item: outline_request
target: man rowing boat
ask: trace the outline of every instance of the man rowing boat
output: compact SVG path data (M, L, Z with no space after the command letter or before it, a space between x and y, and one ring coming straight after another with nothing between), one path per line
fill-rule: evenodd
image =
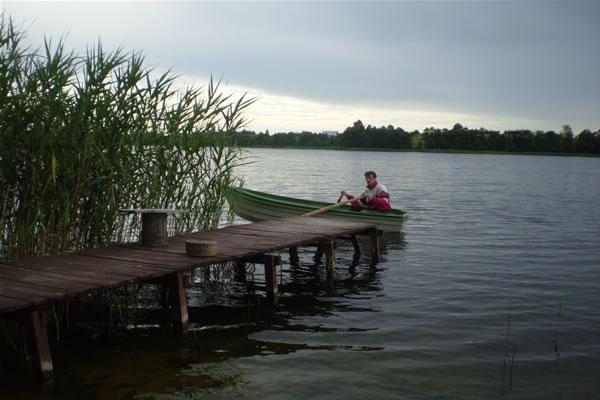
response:
M359 196L357 200L351 202L352 209L356 210L369 209L384 212L392 210L389 194L385 186L377 182L377 174L373 171L368 171L364 174L367 185L367 189ZM353 195L349 194L345 191L341 191L341 197L345 196L349 200L355 199Z

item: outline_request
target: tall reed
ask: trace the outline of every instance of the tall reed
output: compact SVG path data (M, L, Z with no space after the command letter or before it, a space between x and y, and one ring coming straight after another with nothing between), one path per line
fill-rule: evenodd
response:
M118 212L118 208L178 208L186 211L176 222L176 230L181 231L214 227L223 213L225 188L237 182L232 170L243 160L239 150L220 139L221 133L234 131L246 123L241 113L255 101L242 95L238 100L222 93L218 83L210 81L206 88L189 87L181 89L173 72L158 74L144 65L144 57L139 53L127 53L120 49L108 51L99 43L81 55L67 49L62 41L46 40L42 49L31 49L24 44L24 32L5 14L0 19L0 257L9 260L91 246L124 239L128 221Z

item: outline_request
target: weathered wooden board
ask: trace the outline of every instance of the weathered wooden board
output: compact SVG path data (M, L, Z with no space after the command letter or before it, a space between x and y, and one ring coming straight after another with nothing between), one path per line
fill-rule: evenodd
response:
M170 238L166 247L149 248L138 245L116 246L84 250L52 256L44 256L5 265L0 264L0 314L37 306L64 298L78 296L91 291L116 287L135 282L141 282L190 269L254 256L331 239L337 237L372 230L376 227L372 224L341 221L314 217L296 217L250 224L237 225L217 230L193 233ZM185 241L190 239L215 240L218 244L218 255L209 257L188 257L185 252Z

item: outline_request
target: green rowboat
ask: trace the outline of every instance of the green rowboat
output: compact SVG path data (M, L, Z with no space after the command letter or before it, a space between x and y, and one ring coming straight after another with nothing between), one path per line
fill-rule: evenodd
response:
M243 188L230 189L227 197L230 205L237 215L249 221L256 222L301 215L329 205L329 203L279 196ZM381 212L368 210L354 211L348 206L341 206L319 215L323 217L341 219L351 221L376 223L381 231L399 231L406 216L404 211L395 209L388 212Z

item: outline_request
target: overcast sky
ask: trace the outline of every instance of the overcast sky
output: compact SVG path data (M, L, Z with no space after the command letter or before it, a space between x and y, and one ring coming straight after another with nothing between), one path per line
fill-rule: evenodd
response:
M3 10L28 29L30 41L40 44L44 35L55 37L68 34L68 45L83 49L100 38L105 46L143 51L150 65L160 68L171 68L187 82L204 85L209 76L224 77L230 91L258 96L260 101L246 114L252 119L250 129L271 131L342 130L357 119L375 125L391 124L409 129L422 129L428 126L450 127L457 121L470 127L548 129L560 130L561 124L571 124L577 132L585 128L600 130L600 1L576 2L537 1L523 2L314 2L307 3L231 2L47 2L41 3L4 1L0 2Z

